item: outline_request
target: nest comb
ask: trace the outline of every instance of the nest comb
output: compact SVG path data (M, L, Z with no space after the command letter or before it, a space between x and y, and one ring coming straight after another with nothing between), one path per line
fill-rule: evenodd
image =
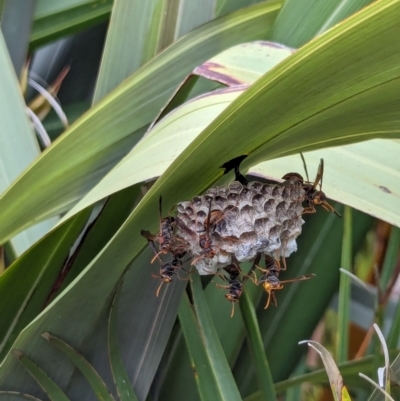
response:
M301 184L294 179L290 179L280 184L265 184L254 181L244 185L236 181L224 186L209 188L204 195L194 197L191 201L178 202L176 215L181 224L176 226L174 234L187 241L193 257L196 261L195 265L201 274L213 274L221 265L225 266L234 261L242 262L252 260L258 252L263 252L277 259L288 256L297 249L296 239L301 232L301 227L304 222L301 216L304 209L302 205L305 193ZM203 253L199 243L200 235L204 235L207 230L207 219L211 219L208 231L215 254L213 258L202 257Z

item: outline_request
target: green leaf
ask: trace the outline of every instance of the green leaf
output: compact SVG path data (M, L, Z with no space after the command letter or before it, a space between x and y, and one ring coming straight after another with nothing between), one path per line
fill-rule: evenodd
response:
M339 363L344 362L348 359L349 337L350 307L350 277L343 273L340 278L339 295L338 316L337 339L336 348L337 346L337 354L336 358ZM344 224L342 246L341 267L351 273L352 267L352 211L350 207L345 207L344 216Z
M273 40L287 45L293 47L300 47L312 39L356 12L372 2L372 0L333 0L326 2L321 2L317 0L287 0L274 26L272 38Z
M104 21L108 18L112 8L113 0L59 0L55 2L51 0L38 0L32 30L30 42L30 49L32 50L56 39L62 36L69 35L73 33Z
M117 88L82 117L47 150L36 162L9 190L0 200L0 217L2 221L0 236L0 244L22 229L30 225L33 220L38 221L66 210L99 181L127 151L137 142L139 133L135 132L146 127L157 114L183 78L197 65L224 49L244 40L249 41L266 36L281 4L276 1L261 4L217 20L205 25L189 34L157 56Z
M1 162L0 167L0 197L12 183L40 154L39 146L26 113L26 108L16 76L9 55L2 33L0 31L0 69L2 72L2 78L0 81L0 107L2 111L2 117L0 120L0 158ZM19 256L35 242L50 230L51 227L56 223L57 219L52 219L28 230L11 240L11 245L14 253Z
M293 49L280 45L281 44L265 41L256 41L237 45L225 50L201 65L195 68L194 73L200 76L223 83L228 86L247 85L254 83L260 77L293 53Z
M240 299L240 305L243 319L245 324L247 335L247 341L249 346L256 371L261 394L265 400L272 400L276 399L275 391L272 377L261 336L255 311L254 306L251 302L246 291L245 290Z
M108 326L108 341L110 364L114 382L117 390L120 401L137 401L138 399L130 382L130 379L127 372L120 354L120 348L118 343L117 326L117 311L118 299L120 292L122 281L117 290L115 296L114 296L110 310Z
M323 184L323 190L330 199L337 200L354 208L391 223L400 226L400 217L398 213L397 200L400 195L397 184L400 179L400 161L398 157L400 150L400 142L396 140L381 140L377 139L351 145L322 149L304 154L312 180L317 170L320 158L324 158L325 166ZM278 179L289 171L303 172L303 165L299 155L294 155L262 163L251 168L250 173L260 176ZM353 174L348 174L349 170Z
M14 351L14 354L21 363L28 371L40 386L45 392L51 401L70 401L70 400L55 382L39 367L30 359L19 351Z
M198 323L194 312L187 295L185 294L182 299L179 311L179 319L189 353L194 374L201 400L208 400L215 399L222 400L224 399L219 392L218 388L217 377L208 357Z
M166 0L148 0L144 2L127 0L115 1L111 17L95 92L93 102L96 103L144 64L153 58L159 52L161 36L166 4ZM119 60L116 66L115 60Z
M47 235L13 263L0 277L0 313L2 317L2 323L0 327L0 358L3 359L21 331L43 310L54 285L56 285L57 278L68 256L70 250L84 226L91 211L84 211L66 222Z
M90 385L96 396L99 401L115 401L114 397L110 394L105 384L101 378L91 364L80 354L73 348L63 341L56 337L46 332L42 334L42 337L61 350L75 365L82 373L85 377Z
M145 251L140 254L128 268L125 274L119 298L116 320L118 336L118 343L121 350L121 357L138 399L145 399L152 384L171 332L174 325L182 294L187 284L187 280L180 280L176 275L171 283L162 285L158 298L156 294L161 282L160 278L155 278L154 275L159 275L160 267L155 263L150 262L154 255L150 248L146 247ZM85 341L93 341L99 338L100 344L104 344L97 322L85 322L80 329L84 334L90 330L91 334ZM109 281L109 274L114 279L112 270L120 267L120 259L118 258L109 264L108 269L105 273L106 280ZM104 301L100 296L95 302L95 309L99 308ZM130 243L125 250L121 250L121 256L125 257L131 247ZM131 237L137 231L131 230ZM108 282L101 285L109 285Z
M220 17L221 16L245 6L259 2L261 0L215 0L216 5L215 10L215 14Z
M205 350L206 350L213 374L216 380L218 395L221 399L228 400L242 400L238 390L228 363L213 323L210 312L201 283L200 277L195 271L191 278L192 289L194 306Z
M26 62L28 45L32 19L35 10L36 2L27 2L5 1L3 5L0 5L0 12L1 30L5 40L16 75L20 78L24 72L23 72Z
M388 47L377 44L389 29L398 29L392 18L394 12L399 12L399 2L392 0L382 2L361 12L304 47L261 78L232 103L201 132L169 168L167 175L173 174L175 183L188 179L185 169L179 166L179 159L189 163L194 171L200 170L208 181L208 186L215 182L219 160L227 160L244 153L250 155L243 163L244 168L266 159L281 157L299 151L344 144L379 137L400 137L400 129L395 105L400 105L395 86L400 84L400 56L397 64L392 64L395 57L391 54L371 57L370 46L374 46L377 53ZM397 219L395 196L388 196L384 199L390 207L382 207L382 184L375 181L374 193L380 195L375 198L374 208L367 211L378 216L375 206L382 208L378 215ZM399 173L398 168L389 169L390 191L397 192L395 183ZM374 36L367 40L372 25L382 28L382 35ZM153 148L148 147L147 161L159 164L159 158L153 158ZM337 55L342 54L343 66L336 74L331 68L338 69ZM93 199L82 202L81 208L107 194L104 191ZM191 154L195 151L206 156L200 164ZM104 188L108 188L109 182L115 180L112 172L105 180ZM387 170L384 152L375 157L383 159L383 169ZM345 203L349 202L347 194L342 192L343 196L337 199ZM115 173L119 179L119 169L127 161L123 160ZM362 188L357 190L361 198L366 196ZM194 193L200 193L204 188L199 185ZM378 115L373 111L377 108L384 110ZM193 134L200 131L202 127L201 121L198 128ZM175 115L186 114L178 109ZM364 73L366 68L371 68L370 74ZM185 125L179 131L185 133ZM400 163L394 155L395 164ZM148 178L154 177L151 170ZM354 207L359 207L357 198ZM365 163L374 164L366 159ZM359 68L352 67L360 63ZM353 177L350 186L355 183ZM232 143L226 148L225 143ZM369 203L369 196L364 202ZM357 42L356 50L352 49ZM287 106L283 111L282 104ZM349 57L353 60L347 63Z
M246 88L241 87L218 90L199 97L187 103L170 114L152 129L131 151L124 159L69 212L63 217L65 219L86 207L120 190L135 184L160 176L176 157L180 153L186 148L208 123L218 116L227 106L243 92Z
M253 150L255 154L266 143L271 144L270 157L287 152L295 152L293 148L299 144L305 147L315 145L318 137L313 130L310 136L302 135L311 132L295 130L288 135L277 128L281 123L284 131L292 124L296 127L303 126L298 119L306 118L308 112L320 115L320 107L326 107L332 100L339 101L362 88L364 83L377 84L382 77L391 78L398 73L397 54L391 46L388 35L393 34L399 12L399 2L394 3L383 0L374 4L366 12L362 12L313 42L285 61L261 79L222 113L177 159L165 173L163 177L155 183L124 224L101 252L71 285L61 295L56 302L23 332L17 342L18 348L28 349L32 352L42 352L35 339L41 327L53 327L62 332L64 337L80 341L87 337L124 269L136 257L147 243L139 234L140 229L156 230L158 223L156 218L158 198L162 193L166 211L177 202L199 193L215 182L223 173L217 169L222 161L228 160L234 156ZM321 94L315 95L316 102L311 112L311 97L298 99L296 90L306 89L305 82L297 79L305 75L298 72L306 66L312 83L321 78L333 61L340 59L346 55L350 68L345 75L347 79L342 86L336 79L343 80L342 70L329 79L324 102ZM270 96L279 94L282 101L282 89L288 81L292 85L292 74L296 83L294 97L285 97L288 109L286 113L270 114L276 106ZM369 60L367 64L357 63L357 57L367 55L371 50L371 42L373 51L378 51L380 57L389 47L390 57L376 58L384 63ZM13 382L13 369L8 358L0 368L3 384ZM74 313L77 324L68 328L59 316L70 316ZM339 137L337 131L329 132L322 131L325 140ZM132 273L137 274L146 268L134 262ZM393 100L394 94L390 91L378 99ZM358 45L350 50L345 44L354 39ZM321 275L324 282L327 276L336 278L335 271ZM387 46L377 48L380 37L387 42ZM353 61L358 73L362 64L364 68L361 76L352 69ZM264 126L266 122L261 115L269 119L269 134ZM371 96L368 101L374 103L377 97ZM247 108L245 101L250 99L252 105ZM279 74L281 84L269 80L277 79ZM318 232L319 237L326 238L326 233ZM310 48L314 50L313 58L309 54ZM374 27L374 36L368 29ZM383 119L387 116L383 107ZM330 290L334 286L328 282ZM332 215L326 219L337 218ZM365 32L370 32L371 38ZM303 288L309 284L303 283ZM287 313L287 307L282 309ZM395 89L392 82L390 87Z

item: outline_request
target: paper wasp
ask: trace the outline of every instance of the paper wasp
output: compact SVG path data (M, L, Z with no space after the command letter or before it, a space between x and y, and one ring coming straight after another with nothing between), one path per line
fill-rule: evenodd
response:
M148 240L149 245L155 253L155 257L152 259L158 259L160 262L159 276L153 275L152 276L161 280L161 282L156 292L156 296L158 297L161 288L164 283L168 284L172 281L174 274L178 275L179 279L181 279L179 276L179 269L186 271L183 266L183 262L181 259L182 255L173 254L173 258L172 261L166 262L164 263L160 257L159 258L159 253L156 248L154 243L152 240Z
M268 255L265 255L265 260L266 268L264 269L258 267L263 273L259 279L257 280L257 284L261 284L264 290L267 292L268 296L266 304L264 309L267 309L271 301L277 307L277 302L275 294L275 291L283 289L285 284L294 282L307 280L316 275L313 274L306 275L287 280L281 281L279 279L279 272L280 270L278 265L274 259Z
M156 254L152 261L153 262L158 256L161 253L165 254L171 252L175 256L182 257L186 252L188 248L188 244L182 239L174 235L174 227L176 224L176 220L174 217L170 216L163 218L162 215L162 198L160 195L159 200L159 213L160 225L159 232L154 235L146 230L141 230L141 235L146 238L150 242L154 242L158 244L160 249Z
M316 177L313 183L309 181L308 173L304 158L302 154L301 154L307 178L306 182L301 175L297 173L288 173L281 178L285 180L295 179L300 182L302 186L305 191L305 199L308 203L308 206L304 208L303 214L310 213L316 213L315 205L321 205L324 209L330 212L334 212L337 216L341 217L341 215L335 210L333 206L328 203L325 193L322 190L322 184L324 169L324 161L321 157ZM316 188L319 186L319 189Z
M239 299L243 292L243 287L247 280L253 272L257 266L261 257L261 254L257 254L252 266L247 275L246 274L242 281L241 281L239 277L243 273L237 263L233 263L225 267L224 269L229 275L228 281L228 285L221 285L217 284L217 287L221 289L228 289L228 291L225 295L226 299L232 303L231 319L234 315L234 307L235 303L239 302ZM227 279L224 276L220 276L225 280Z
M234 314L234 306L236 302L238 302L241 295L243 291L243 282L239 279L241 272L240 267L236 264L230 264L223 269L229 274L228 283L228 285L223 285L217 284L217 287L221 289L226 289L229 291L225 295L226 299L232 303L232 307L231 318ZM226 277L221 276L225 281Z

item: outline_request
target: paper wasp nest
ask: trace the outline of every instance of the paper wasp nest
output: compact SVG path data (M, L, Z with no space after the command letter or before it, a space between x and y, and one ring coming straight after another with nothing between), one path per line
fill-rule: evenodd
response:
M263 252L269 254L277 259L288 256L297 249L296 239L301 232L301 227L304 222L301 216L303 209L302 203L305 193L300 183L293 178L281 184L265 184L258 182L251 182L245 185L235 181L226 186L210 188L204 195L194 197L191 201L180 202L177 206L177 223L175 234L187 241L193 256L194 264L201 274L210 274L215 273L219 266L225 266L235 260L241 262L253 260L258 252ZM210 241L213 257L206 257L204 246L204 238ZM203 249L200 245L203 237Z

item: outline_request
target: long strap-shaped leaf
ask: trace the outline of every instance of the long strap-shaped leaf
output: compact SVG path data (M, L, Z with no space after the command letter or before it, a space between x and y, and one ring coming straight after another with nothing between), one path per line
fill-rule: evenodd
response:
M265 352L254 306L251 301L249 296L245 290L240 300L240 306L247 333L247 339L251 354L255 367L257 377L261 393L265 400L272 400L276 398L273 379Z
M356 119L363 113L377 115L371 111L388 101L391 108L382 110L383 119L377 118L377 122L369 128L375 133L360 134L357 139L368 138L381 130L383 121L391 116L389 129L398 119L395 98L397 94L396 79L386 86L387 92L378 97L363 92L361 83L383 80L400 73L400 54L396 51L394 42L389 38L399 30L397 22L400 17L400 1L382 0L339 25L307 46L255 83L253 87L235 102L205 131L189 147L173 164L151 189L126 222L102 251L49 309L35 320L21 335L17 342L18 348L35 352L41 351L36 338L39 333L47 329L63 331L64 338L76 340L76 330L79 330L81 341L87 336L125 267L147 244L138 232L143 228L156 231L158 223L155 216L160 192L166 201L165 210L177 202L197 194L213 183L223 173L217 173L221 162L243 153L254 151L275 139L270 156L292 152L296 146L316 146L322 142L314 130L308 137L308 126L300 130L285 131L285 141L277 130L278 125L300 127L301 110L321 117L322 87L315 89L318 106L312 109L311 94L305 99L304 92L313 88L313 84L325 77L327 89L325 103L334 98L341 105L340 93L344 96L354 92L355 88L360 89L359 96L366 102L351 119L345 107L341 109L345 116L347 125L354 128ZM343 71L337 71L337 75L324 75L327 68L343 58L342 67L350 63L347 79L343 82ZM0 383L13 382L11 362L8 358L0 368ZM340 130L331 130L326 127L323 132L326 144L333 143L341 138ZM64 324L63 317L76 315L76 324L73 328ZM296 83L295 97L291 98L288 84ZM277 92L281 93L279 99L281 112L275 103ZM371 51L378 52L377 60L370 57ZM326 57L318 57L321 50ZM288 108L283 114L283 103ZM367 63L362 62L362 57L366 57Z
M227 401L242 400L230 368L217 333L215 329L201 282L200 276L196 273L192 275L192 289L194 306L203 343L214 375L218 393L217 397Z
M200 396L203 401L212 399L216 401L219 400L223 400L218 388L217 378L215 374L215 371L211 365L203 340L197 319L192 306L189 301L187 294L185 294L182 299L179 311L179 320L193 367L193 372L195 372L195 378Z
M108 390L104 382L96 371L90 363L80 354L76 350L66 343L58 338L48 333L43 333L41 336L61 350L75 365L82 373L85 377L99 400L100 401L115 401L114 397L111 394Z
M121 280L115 295L110 309L108 325L108 343L110 364L113 377L120 401L139 401L130 382L130 379L127 372L120 354L120 348L118 343L117 320L118 315L117 312L117 307L119 299L119 293L120 293L123 281Z
M255 6L209 23L187 35L152 60L125 81L77 121L25 172L0 200L0 244L15 233L37 221L66 210L94 185L137 141L137 134L130 135L149 124L157 115L182 80L196 66L222 50L243 41L265 36L272 24L280 7L280 1L273 1Z
M17 351L14 352L15 355L21 363L28 371L36 381L49 397L51 401L70 401L70 400L61 389L38 365L25 355Z

